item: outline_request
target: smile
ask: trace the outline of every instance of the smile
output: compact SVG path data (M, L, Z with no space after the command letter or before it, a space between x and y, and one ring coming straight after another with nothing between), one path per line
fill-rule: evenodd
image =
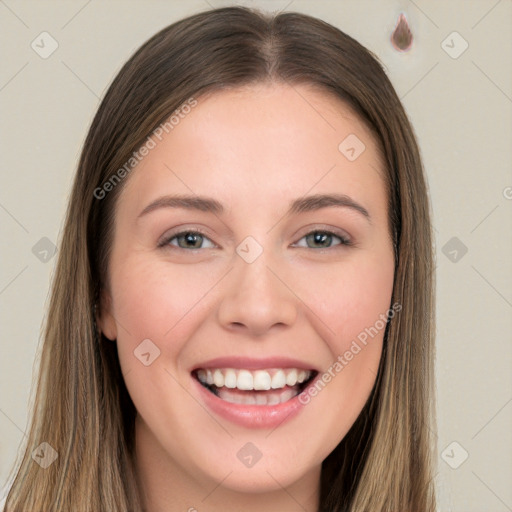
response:
M275 368L254 370L227 368L199 368L193 372L193 376L199 381L201 385L220 399L234 404L268 406L282 404L294 398L305 389L318 373L314 370L307 370L296 368Z

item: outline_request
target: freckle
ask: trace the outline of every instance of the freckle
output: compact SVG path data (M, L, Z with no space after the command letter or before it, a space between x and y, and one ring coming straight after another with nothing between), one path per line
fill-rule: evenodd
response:
M408 23L404 13L400 13L396 26L391 37L391 41L395 49L399 51L407 51L411 48L413 39L411 31Z

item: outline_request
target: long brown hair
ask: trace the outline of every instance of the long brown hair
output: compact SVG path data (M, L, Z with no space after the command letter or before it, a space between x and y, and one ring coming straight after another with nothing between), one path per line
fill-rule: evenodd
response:
M389 201L389 223L395 247L395 273L392 303L401 303L402 311L387 324L379 370L371 395L350 431L322 464L320 511L435 512L433 471L435 447L431 430L435 428L433 372L434 349L433 330L433 259L430 211L424 173L415 135L401 103L376 57L351 37L325 22L299 13L264 14L247 8L229 7L199 13L171 25L153 36L130 58L113 81L98 110L85 141L69 201L45 327L36 394L28 438L5 505L8 512L81 512L142 511L138 482L133 463L135 408L125 387L115 345L96 333L93 308L108 279L108 264L116 200L127 178L112 187L105 187L158 126L190 98L222 89L263 82L313 85L347 103L370 128L383 154ZM45 441L59 453L57 459L45 470L31 458L32 451Z

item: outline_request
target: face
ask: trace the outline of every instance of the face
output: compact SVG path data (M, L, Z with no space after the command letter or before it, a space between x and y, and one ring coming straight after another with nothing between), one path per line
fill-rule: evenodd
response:
M128 390L138 412L136 423L138 457L152 467L156 478L174 474L207 490L216 486L234 491L265 492L313 478L318 482L321 463L343 438L360 413L372 389L380 360L386 315L390 307L394 270L393 250L388 227L384 172L375 140L355 114L340 101L307 86L259 85L197 97L197 103L170 131L153 137L154 146L126 179L116 207L115 231L100 323L104 335L117 342L120 363Z

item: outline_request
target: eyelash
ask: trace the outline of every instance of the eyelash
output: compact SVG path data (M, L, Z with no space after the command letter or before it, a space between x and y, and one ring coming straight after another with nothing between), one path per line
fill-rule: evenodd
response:
M166 248L171 247L174 249L189 251L194 251L202 249L200 248L184 248L172 245L169 243L174 239L187 234L200 235L211 241L205 233L199 230L184 230L167 237L158 244L158 248ZM315 229L302 236L300 240L312 234L319 233L334 237L339 239L341 243L329 247L309 248L315 250L328 250L338 246L354 246L353 242L347 237L341 234L328 230ZM306 249L310 247L302 247Z

